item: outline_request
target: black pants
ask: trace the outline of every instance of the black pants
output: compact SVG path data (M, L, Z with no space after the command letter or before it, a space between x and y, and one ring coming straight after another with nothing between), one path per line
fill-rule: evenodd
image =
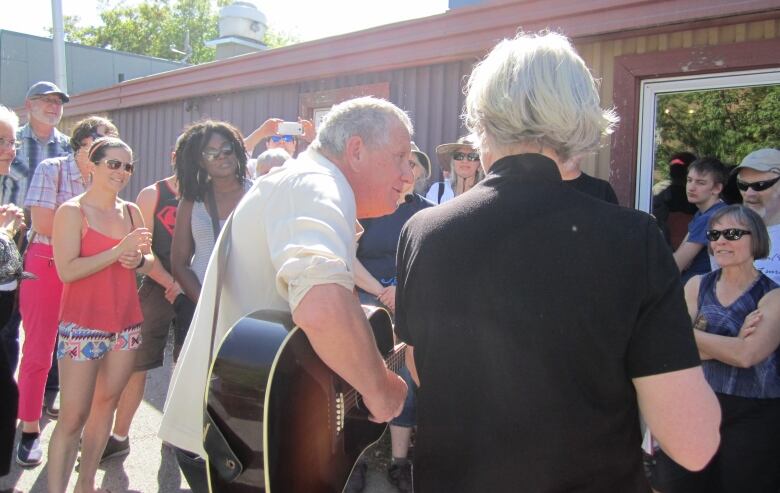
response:
M12 373L15 372L19 359L19 343L18 339L20 318L18 307L15 307L16 291L0 291L0 344L5 354L7 363Z
M650 467L650 478L653 488L663 493L775 493L780 491L780 399L752 399L716 393L722 409L721 442L718 452L705 469L699 472L691 472L681 467L661 451L654 456L655 464Z
M175 313L174 326L174 337L173 360L177 361L185 340L193 317L196 306L186 295L180 294L174 301L173 305Z

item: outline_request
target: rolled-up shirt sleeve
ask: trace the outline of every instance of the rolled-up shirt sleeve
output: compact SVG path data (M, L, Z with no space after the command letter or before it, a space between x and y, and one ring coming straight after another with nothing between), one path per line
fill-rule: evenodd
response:
M355 208L352 193L332 180L317 174L297 177L295 184L285 191L287 199L277 201L279 206L268 212L273 215L269 222L268 246L276 273L276 288L279 294L288 301L292 313L309 290L315 285L338 284L349 290L354 290L353 262L355 253Z

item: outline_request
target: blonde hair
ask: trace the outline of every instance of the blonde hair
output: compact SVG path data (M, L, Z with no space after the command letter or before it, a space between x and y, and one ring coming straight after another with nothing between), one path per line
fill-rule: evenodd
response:
M467 127L481 143L500 149L520 143L535 143L552 148L562 161L596 149L599 145L601 136L611 133L619 119L614 111L601 109L596 82L584 62L575 51L567 37L557 33L521 34L513 39L502 40L474 69L467 83L465 110L463 118Z

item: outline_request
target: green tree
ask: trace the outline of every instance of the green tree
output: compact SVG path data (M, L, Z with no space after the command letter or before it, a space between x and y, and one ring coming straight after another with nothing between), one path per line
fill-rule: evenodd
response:
M712 90L671 94L658 96L657 111L655 164L668 176L668 159L674 152L686 150L700 156L715 156L726 164L737 164L749 153L757 149L767 147L780 147L780 85Z
M171 49L185 51L185 41L188 37L191 54L187 61L196 64L214 60L216 49L206 46L205 42L218 37L218 12L220 7L230 4L231 0L172 0L146 0L134 6L126 6L121 2L115 5L109 0L101 0L99 6L102 25L94 26L81 26L78 16L66 16L64 22L66 41L92 46L169 59L180 59L184 57ZM272 48L298 42L294 36L268 29L264 42Z

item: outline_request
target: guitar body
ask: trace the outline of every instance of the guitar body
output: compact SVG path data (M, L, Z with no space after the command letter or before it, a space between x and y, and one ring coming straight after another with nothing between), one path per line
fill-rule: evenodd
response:
M206 445L210 488L213 493L341 493L356 461L366 448L380 438L387 425L370 422L364 409L349 410L349 401L355 401L356 392L319 359L302 330L294 326L288 314L274 311L261 311L244 318L231 328L221 343L211 369L207 393ZM391 354L393 348L393 332L389 315L382 309L370 308L367 312L381 355ZM222 447L212 443L209 425L219 430L216 434L223 439ZM225 444L231 453L224 453Z

